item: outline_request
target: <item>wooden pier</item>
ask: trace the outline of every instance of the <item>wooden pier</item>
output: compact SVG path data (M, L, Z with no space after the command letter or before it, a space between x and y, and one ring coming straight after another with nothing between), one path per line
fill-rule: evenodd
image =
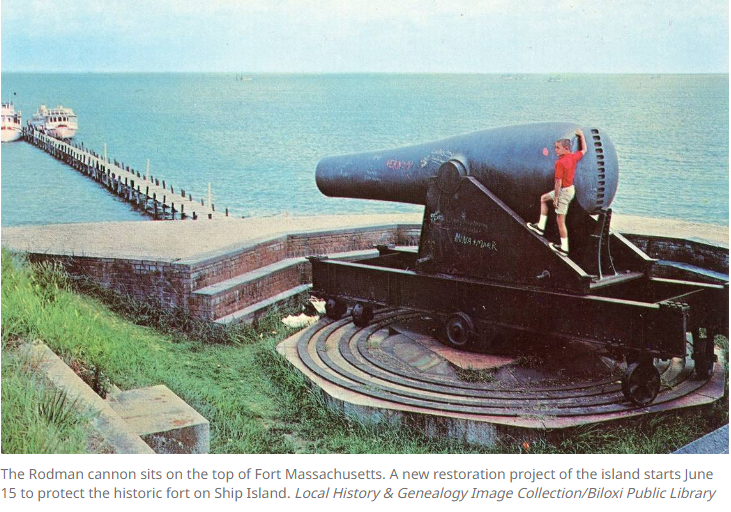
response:
M129 203L136 209L158 220L197 219L201 218L212 219L228 218L228 208L224 212L216 211L214 203L208 204L203 198L199 201L194 200L192 194L187 195L184 189L175 190L173 186L166 181L130 168L122 163L101 156L87 148L51 137L28 126L23 129L23 139L96 181L112 193Z

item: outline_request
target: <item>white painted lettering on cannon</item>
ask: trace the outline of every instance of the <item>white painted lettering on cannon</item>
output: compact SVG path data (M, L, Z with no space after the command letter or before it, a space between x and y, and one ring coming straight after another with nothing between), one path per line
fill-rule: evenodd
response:
M460 243L466 245L473 246L481 249L490 250L497 252L498 250L497 245L495 241L486 241L481 239L473 238L469 236L464 235L456 231L454 239L454 242Z

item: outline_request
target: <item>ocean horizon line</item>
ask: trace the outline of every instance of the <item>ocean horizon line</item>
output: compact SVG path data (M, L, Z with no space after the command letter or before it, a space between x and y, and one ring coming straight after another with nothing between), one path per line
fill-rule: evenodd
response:
M351 76L376 75L407 76L411 75L446 76L559 76L563 77L572 76L692 76L717 75L729 75L729 71L673 72L576 72L572 71L534 72L506 71L484 72L417 71L261 71L185 71L179 70L157 71L125 70L111 70L101 71L89 70L85 71L77 70L0 70L0 74L6 73L17 74L46 74L105 75L159 75L166 74L189 75L230 75L285 76L289 75L302 76Z

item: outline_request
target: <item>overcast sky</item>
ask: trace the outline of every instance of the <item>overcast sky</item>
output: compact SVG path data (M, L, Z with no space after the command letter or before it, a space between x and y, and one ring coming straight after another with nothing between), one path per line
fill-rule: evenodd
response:
M729 5L727 0L308 0L1 0L1 70L6 71L188 71L229 72L398 72L553 73L579 72L604 73L670 73L729 72Z

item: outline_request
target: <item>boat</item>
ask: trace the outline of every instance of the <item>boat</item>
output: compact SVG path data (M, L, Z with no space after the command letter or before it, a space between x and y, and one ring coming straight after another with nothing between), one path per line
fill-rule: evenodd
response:
M22 115L19 109L16 113L13 102L3 102L1 110L1 138L2 142L9 142L17 140L21 137L22 133L21 119Z
M34 113L30 122L33 128L53 137L60 139L69 139L74 136L78 128L77 116L72 109L59 105L55 108L49 109L45 105L41 105L39 109Z

